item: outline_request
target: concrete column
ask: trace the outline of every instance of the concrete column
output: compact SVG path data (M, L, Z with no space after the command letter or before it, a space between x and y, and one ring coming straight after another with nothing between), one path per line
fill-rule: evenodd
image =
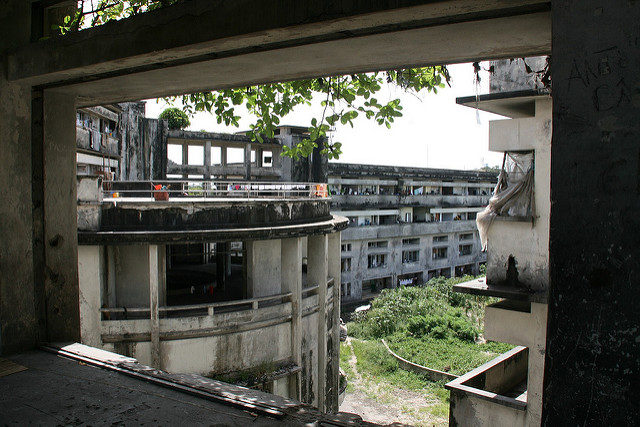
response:
M246 241L246 276L247 298L254 298L279 294L282 292L281 281L281 264L280 260L281 252L281 240L274 240Z
M52 90L46 90L43 96L43 183L44 265L44 284L47 325L47 339L52 342L65 341L76 341L80 339L80 330L78 274L77 224L76 133L75 123L76 111L74 98Z
M203 178L206 179L210 179L211 159L211 141L205 141L204 146L204 171Z
M226 167L227 165L227 147L225 146L221 146L221 166Z
M225 146L221 146L221 159L220 164L223 170L225 170L227 165L227 147ZM228 175L224 174L221 178L226 179Z
M102 283L105 278L104 271L103 253L104 248L100 246L95 245L91 246L78 246L78 261L79 293L80 295L79 304L81 324L81 343L88 345L100 348L102 343L100 334L101 326L101 293Z
M185 166L189 164L188 159L188 144L184 143L183 145L182 143L182 165ZM188 178L188 174L184 173L182 175L183 179L187 179Z
M334 284L332 289L333 295L331 329L332 346L329 350L331 353L331 379L330 377L331 390L330 394L328 393L326 405L327 411L334 412L338 412L339 366L340 344L340 308L341 286L341 235L339 231L328 235L328 276L334 278Z
M543 376L545 362L546 340L547 314L548 308L548 304L531 303L531 316L534 324L529 326L533 329L533 341L529 348L527 388L527 415L528 425L540 425L542 418Z
M302 345L301 341L302 337L301 326L302 319L301 315L302 297L302 238L291 238L289 239L283 239L281 243L281 260L282 292L292 292L291 303L292 310L291 331L292 361L298 366L302 366ZM301 371L294 376L290 378L289 387L289 397L299 400L301 399Z
M325 399L326 389L327 345L327 324L326 320L327 312L326 302L327 288L328 262L328 240L327 235L308 236L307 261L307 273L309 280L309 284L318 284L318 307L317 338L318 346L317 350L318 364L318 380L317 389L315 393L317 399L314 403L322 411L326 410Z
M230 275L230 256L229 252L230 248L230 242L216 242L216 263L217 281L217 285L218 289L222 290L226 289L227 280Z
M282 150L279 148L274 148L272 151L272 164L274 169L280 170L282 167L282 159L281 154Z
M0 354L14 353L34 347L44 336L38 325L46 326L44 316L44 301L43 280L35 277L38 273L43 273L44 269L36 265L36 260L42 258L36 234L38 211L42 211L42 204L33 202L43 194L34 184L41 180L41 165L31 164L37 153L32 154L32 148L42 155L42 139L32 147L31 130L32 101L30 87L13 84L6 81L0 73L0 160L0 187L2 191L2 202L0 206L0 235L3 243L0 248ZM16 39L21 31L27 31L30 27L28 19L31 5L18 0L10 0L1 6L7 10L0 18L0 47ZM41 239L42 223L39 224Z
M258 167L262 167L263 165L263 150L260 148L259 148L255 150L256 154L256 166Z
M245 179L250 181L251 177L251 144L247 143L244 148L244 157Z
M158 369L161 369L160 354L159 323L159 284L158 245L149 245L148 250L148 255L150 308L150 317L151 353L151 366Z
M105 264L106 274L106 289L104 298L103 303L106 303L107 307L117 307L116 292L116 278L115 255L114 246L107 246L105 249L106 254L105 255L106 260Z

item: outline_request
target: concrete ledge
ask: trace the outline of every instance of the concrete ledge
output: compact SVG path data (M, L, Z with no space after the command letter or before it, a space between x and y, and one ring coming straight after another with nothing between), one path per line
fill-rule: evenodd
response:
M398 362L401 369L412 372L424 375L430 379L434 381L449 380L457 379L459 377L456 375L423 366L409 361L403 358L392 351L383 338L382 342L391 356L393 356Z
M454 406L454 392L459 398L472 397L525 412L527 406L526 393L516 398L510 397L505 395L527 378L528 358L529 349L525 347L518 346L511 350L448 383L444 387L452 392L452 406Z
M503 298L518 301L546 303L547 297L546 292L536 292L521 287L493 284L488 284L485 277L478 279L474 279L470 281L457 284L452 287L453 291L475 295Z
M327 234L343 230L348 226L348 221L345 217L333 216L328 220L289 225L269 226L262 226L242 228L212 229L173 231L78 231L78 245L116 245L120 244L157 243L166 244L188 242L192 243L199 242L220 242L244 240L260 240L301 237L317 234Z

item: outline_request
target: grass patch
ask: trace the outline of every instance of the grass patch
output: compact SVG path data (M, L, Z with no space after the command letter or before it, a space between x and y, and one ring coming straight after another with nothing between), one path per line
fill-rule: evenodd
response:
M378 341L365 341L353 339L352 343L353 351L357 359L356 367L363 379L368 384L366 392L369 398L389 404L397 400L397 389L409 390L420 394L430 403L426 406L417 407L401 405L401 410L412 415L417 420L428 418L430 421L425 425L432 425L434 418L445 421L448 417L449 403L449 393L444 387L445 382L434 382L421 375L400 369L395 358L390 356L383 344Z
M393 350L404 358L427 367L450 372L459 375L469 371L514 347L507 344L482 342L484 307L496 299L456 293L452 291L453 284L473 279L468 277L447 279L441 278L433 279L423 286L386 289L373 301L370 311L355 316L354 321L348 324L349 335L366 340L377 341L381 338L385 338Z
M400 334L393 334L387 341L392 350L402 357L415 363L431 368L449 372L456 375L461 375L489 361L512 348L510 344L488 342L483 344L478 344L457 339L437 339L427 336L421 338L407 337Z

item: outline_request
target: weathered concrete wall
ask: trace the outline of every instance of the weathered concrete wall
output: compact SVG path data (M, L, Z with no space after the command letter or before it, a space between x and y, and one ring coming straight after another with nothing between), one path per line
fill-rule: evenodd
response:
M141 231L164 230L180 231L189 230L208 230L215 224L215 229L232 228L248 228L252 227L302 224L315 221L331 220L328 201L323 199L290 201L286 200L265 201L258 199L249 200L243 199L241 203L226 200L213 202L191 201L187 199L172 199L166 202L152 201L149 197L149 201L113 203L104 203L94 208L100 210L100 223L102 231Z
M640 72L640 3L619 0L607 2L599 0L552 1L553 25L553 135L551 173L550 291L543 417L543 424L626 425L637 423L640 401L636 398L640 368L640 333L638 329L638 301L640 285L640 259L638 202L640 195L640 162L638 142L640 138Z
M119 115L118 125L120 165L120 180L141 180L166 179L167 155L167 149L166 144L168 132L167 121L145 118L145 102L128 102L119 104L123 111Z
M265 327L249 331L195 339L161 341L162 367L171 372L181 373L220 374L255 368L262 364L266 364L287 359L291 357L290 334L290 328L287 322L276 325ZM163 319L163 323L167 323L167 319Z
M537 57L529 57L524 60L522 58L508 59L493 61L491 63L495 71L490 77L490 93L497 93L531 89L543 89L544 86L536 72L544 70L547 59L546 55ZM532 73L527 72L526 66L530 66Z
M158 261L150 262L150 256L149 245L120 245L110 248L109 255L113 257L114 277L115 282L116 306L121 307L149 307L150 293L150 281L153 276L159 279L159 303L163 304L166 298L165 273L165 246L160 246L157 252ZM159 271L152 276L150 268L155 267Z
M281 275L281 240L276 239L272 240L255 240L245 242L247 260L246 258L246 278L247 294L248 298L254 298L278 294L282 292Z
M3 243L0 247L0 354L12 353L34 346L40 337L38 321L40 320L37 311L36 298L41 298L43 285L41 281L36 284L34 274L33 209L41 209L41 203L34 207L32 196L32 149L42 151L41 146L31 147L31 87L8 83L0 72L0 116L3 120L0 130L0 184L3 201L0 205L0 233ZM29 14L30 4L17 0L5 1L0 9L0 53L9 48L28 40ZM4 67L4 63L0 61L0 66Z
M309 311L310 307L317 306L317 296L303 300L302 311L303 315L302 322L302 350L301 354L302 366L301 389L301 399L303 402L316 405L318 397L318 372L319 368L318 359L318 343L317 326L319 317L317 309L311 314L305 315L305 311ZM310 301L306 300L315 300L312 306Z

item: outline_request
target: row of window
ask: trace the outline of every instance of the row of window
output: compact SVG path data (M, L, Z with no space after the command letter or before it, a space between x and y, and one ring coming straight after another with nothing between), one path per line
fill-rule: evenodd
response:
M379 241L370 241L367 245L368 249L387 248L389 243L390 242L381 240ZM403 238L402 241L402 246L411 246L420 244L420 238ZM449 235L442 235L438 236L434 236L432 239L433 244L439 243L443 243L448 242ZM474 233L463 233L458 236L458 240L461 241L473 240L474 236ZM341 252L348 252L352 250L352 243L343 243L341 246Z
M367 268L370 269L386 267L388 254L384 253L378 254L369 254L367 258ZM418 262L420 257L420 250L402 250L402 264L409 264ZM432 250L432 259L434 260L447 259L449 254L448 247L434 247ZM473 244L462 244L458 246L458 256L464 256L471 255L473 251ZM341 259L341 271L346 272L351 271L352 265L352 258L345 257Z
M452 274L452 267L445 267L443 268L427 270L427 275L425 278L423 272L413 273L409 275L402 276L398 276L397 286L401 286L420 283L437 277L451 278ZM362 281L362 293L363 295L377 292L384 288L392 287L392 277L385 277L370 279ZM454 277L461 277L467 275L471 275L475 274L475 264L467 264L453 267ZM352 295L352 287L351 282L347 282L341 284L341 297L347 297Z
M183 158L183 146L176 144L167 144L167 158L178 165L192 165L201 166L205 165L205 146L199 144L187 145L187 158ZM226 165L243 164L245 159L245 152L244 148L238 147L225 147ZM256 158L261 156L261 167L273 167L273 152L269 150L263 150L261 153L253 148L250 155L252 165L257 166L258 164ZM211 146L209 154L209 165L222 165L223 147L217 146Z
M399 196L422 195L455 195L459 196L468 195L482 195L487 196L492 194L493 189L493 185L489 184L471 187L459 186L452 187L450 186L414 186L364 185L340 184L330 184L329 190L332 195L392 195Z

